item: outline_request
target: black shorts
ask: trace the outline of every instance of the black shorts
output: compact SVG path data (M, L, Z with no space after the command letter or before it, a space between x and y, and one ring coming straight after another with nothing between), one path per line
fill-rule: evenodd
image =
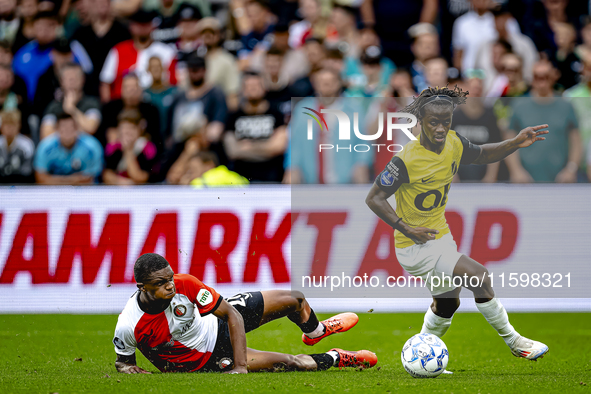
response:
M231 343L228 323L220 319L218 321L218 333L215 347L207 363L196 372L222 372L233 368L233 349ZM249 332L259 327L260 325L264 310L264 300L261 292L248 292L246 293L240 293L232 297L226 299L242 316L245 328L245 332Z

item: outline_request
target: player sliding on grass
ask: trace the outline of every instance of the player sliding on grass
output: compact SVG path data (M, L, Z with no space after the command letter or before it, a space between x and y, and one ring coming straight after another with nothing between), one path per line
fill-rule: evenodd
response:
M168 262L161 255L150 253L139 257L134 266L134 276L139 290L130 298L118 319L113 341L117 358L115 365L120 373L150 373L136 365L135 351L137 347L147 359L162 372L194 372L227 371L231 373L284 370L325 370L331 367L373 367L377 362L376 354L365 350L355 352L333 349L325 353L306 355L292 355L254 350L246 347L246 333L268 322L285 316L301 328L305 345L313 345L329 335L350 330L358 321L358 316L352 313L342 313L320 323L302 293L279 290L258 292L241 293L225 300L215 291L191 275L174 273Z
M437 281L433 277L477 277L480 285L472 288L468 279L463 285L473 292L477 308L504 340L515 356L536 360L548 352L548 346L521 336L509 322L506 310L495 296L486 268L467 256L459 253L444 216L448 193L454 176L460 164L486 164L500 161L518 149L528 147L534 143L545 139L542 135L547 134L547 124L524 128L515 138L494 144L475 145L451 129L453 109L465 102L468 92L464 92L456 86L453 90L446 88L427 88L403 111L415 115L422 125L419 139L408 143L400 153L395 156L377 178L366 199L366 203L382 220L395 229L395 243L396 255L401 265L409 274L422 277L431 291L434 300L426 313L421 333L429 333L442 337L450 327L453 315L459 306L461 287L456 287L449 280ZM395 193L396 212L386 200Z

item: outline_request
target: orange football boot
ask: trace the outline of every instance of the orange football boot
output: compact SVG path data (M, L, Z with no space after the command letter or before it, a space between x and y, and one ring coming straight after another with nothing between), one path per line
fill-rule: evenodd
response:
M376 354L372 352L367 350L353 351L347 351L337 348L335 348L330 351L336 351L339 355L339 359L338 368L353 367L370 368L376 365L378 360Z
M333 334L347 331L355 326L358 322L359 318L355 313L348 312L346 313L341 313L321 322L325 328L325 332L323 335L316 338L310 338L304 334L302 334L302 340L306 345L310 346L314 345L324 338Z

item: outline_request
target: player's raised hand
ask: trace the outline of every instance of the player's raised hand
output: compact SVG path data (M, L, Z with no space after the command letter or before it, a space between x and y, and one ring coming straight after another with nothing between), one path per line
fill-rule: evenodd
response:
M421 227L417 227L411 229L406 235L410 238L417 244L423 244L430 240L435 240L435 234L437 234L440 232L438 230Z
M535 126L527 127L520 131L518 135L514 138L519 148L523 148L531 146L534 142L539 141L545 140L545 137L540 136L550 132L547 130L542 130L548 128L548 124L544 124Z

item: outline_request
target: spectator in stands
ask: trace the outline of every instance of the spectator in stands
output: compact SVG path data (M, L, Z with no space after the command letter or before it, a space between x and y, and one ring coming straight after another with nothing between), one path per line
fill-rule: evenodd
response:
M209 17L201 20L198 26L198 31L207 50L205 55L206 69L205 82L217 86L222 89L226 97L227 104L229 109L234 110L238 108L238 94L240 87L240 73L236 59L226 50L221 46L222 42L221 31L222 27L220 23L216 18Z
M274 17L270 12L268 3L264 0L249 0L245 2L242 0L232 0L232 6L234 9L233 14L236 19L238 32L241 36L242 48L238 53L241 69L246 69L249 65L249 57L256 51L265 51L271 46L272 40L272 34L274 30Z
M0 65L6 66L12 70L13 53L12 53L10 45L6 40L0 40ZM14 82L11 90L18 96L20 100L19 102L25 104L27 103L27 89L26 84L22 78L19 76L13 74Z
M579 164L582 158L582 149L581 138L578 128L578 122L572 105L564 99L556 98L553 87L558 77L558 72L549 61L540 61L534 65L532 87L528 99L518 99L514 101L512 108L512 115L508 129L507 138L513 138L518 131L531 124L548 124L550 132L546 137L545 143L533 149L513 153L505 159L510 172L510 178L512 182L558 182L563 183L576 182Z
M434 25L427 23L419 23L411 27L408 32L412 40L411 48L414 58L414 60L410 68L414 90L420 92L428 87L425 77L425 63L429 60L438 57L440 53L439 36Z
M577 46L575 50L575 54L577 55L579 59L585 59L587 54L591 52L591 16L586 16L584 19L584 24L580 32L582 43Z
M384 55L379 42L379 38L369 30L366 29L360 36L359 46L360 54L365 54L365 59L374 57L379 56L379 85L386 86L391 74L396 68L393 62ZM365 67L360 57L344 56L344 69L342 73L344 81L344 85L350 89L354 84L359 88L363 89L367 79L365 72Z
M47 108L41 121L40 134L42 139L54 133L56 125L57 118L60 113L64 112L72 116L79 130L92 135L96 132L101 121L100 103L98 98L85 95L83 90L85 77L80 65L73 63L66 63L60 70L59 76L61 89L61 99L52 101Z
M21 77L26 82L27 88L27 99L29 103L33 103L39 77L52 65L50 54L52 49L51 45L54 41L56 37L56 30L58 26L57 16L53 13L39 12L35 17L34 27L35 39L22 47L14 56L13 67L15 74Z
M406 35L409 28L413 25L420 22L430 23L434 23L437 16L438 4L437 0L410 1L406 0L366 0L361 4L360 9L364 26L368 29L373 28L381 40L381 45L384 56L395 62L397 66L404 67L409 67L413 60L413 56L410 47L410 43Z
M326 41L326 45L338 47L347 57L358 58L362 55L360 45L361 38L359 30L357 28L357 12L354 8L336 3L335 3L331 12L330 20L332 29L333 27L336 34L332 37L327 37Z
M240 186L250 184L247 179L235 172L229 170L224 166L219 164L216 155L210 152L205 151L197 153L190 158L186 172L181 179L180 185L191 185L197 188L227 186Z
M37 0L21 0L18 7L19 25L14 39L11 43L12 47L12 53L16 53L24 46L35 38L35 30L34 25L35 17L38 11L37 6Z
M93 67L92 71L87 77L86 86L85 91L92 96L99 96L99 88L100 84L99 77L109 51L116 45L131 38L129 31L126 26L114 18L110 0L94 0L89 1L90 13L89 12L90 22L88 25L81 26L73 33L72 40L79 42L88 54Z
M103 172L103 179L106 184L115 185L124 185L143 184L148 181L152 168L156 161L157 150L154 144L143 136L140 124L141 120L141 114L135 110L124 110L119 114L117 127L118 135L117 141L107 144L105 151L105 169Z
M227 114L226 100L223 91L218 87L206 82L205 77L207 69L205 59L194 53L187 61L188 72L191 84L188 90L181 95L177 96L171 107L169 122L169 127L170 131L167 135L172 135L174 142L181 142L185 140L182 134L182 124L197 116L204 115L207 119L208 123L205 129L205 135L210 142L219 142L222 135Z
M345 92L344 95L348 97L380 97L384 95L387 88L390 75L382 76L382 71L383 71L381 63L382 57L381 51L377 46L373 46L366 49L359 59L362 66L362 78L351 78L351 83Z
M100 91L101 102L105 103L111 100L115 100L121 98L121 89L124 75L131 70L138 75L141 88L147 88L152 85L151 74L147 71L149 59L154 56L159 56L166 71L165 80L175 86L176 82L175 68L176 64L176 50L172 47L163 43L153 41L152 37L154 13L140 10L131 17L129 27L132 39L121 42L113 47L108 54L100 75L101 86Z
M503 74L507 77L508 85L506 92L504 93L504 97L519 97L525 95L529 89L529 85L524 81L522 73L523 67L521 58L517 55L513 53L507 53L501 57L501 66Z
M292 49L297 49L304 45L307 39L312 37L320 39L326 38L327 21L322 14L322 8L319 0L299 0L299 13L304 19L289 26L289 44Z
M209 150L211 142L207 141L205 128L207 124L207 119L203 113L195 113L195 115L179 126L183 141L175 144L166 157L160 170L160 176L165 176L166 183L171 184L180 184L182 178L189 170L189 163L192 157L198 153Z
M1 125L0 128L0 183L6 184L25 183L34 183L33 170L32 164L35 149L33 141L20 133L21 121L21 115L18 110L4 111L0 112Z
M50 55L51 65L39 78L38 85L33 102L33 113L41 118L50 103L55 100L62 101L64 92L61 87L59 77L61 68L66 64L74 62L74 57L69 42L66 38L63 37L56 40L52 45Z
M224 144L228 158L232 160L231 169L253 182L280 183L284 175L283 161L288 137L284 126L283 113L271 106L269 101L265 98L266 94L263 79L259 74L247 73L243 77L242 90L244 99L239 109L228 116Z
M508 88L508 81L506 75L503 73L501 60L504 55L512 52L512 47L508 42L502 39L498 39L491 43L486 43L481 47L490 52L480 58L478 58L476 64L478 68L481 65L487 68L487 70L480 68L464 70L462 75L465 77L477 70L483 74L485 85L484 94L488 97L492 97L494 98L503 96L506 92ZM483 52L479 52L481 55Z
M523 77L527 83L531 82L532 74L531 70L533 65L539 58L534 42L528 37L520 32L519 24L509 11L507 3L499 8L495 8L493 11L495 26L498 38L484 43L479 48L476 55L475 68L483 69L486 73L484 91L488 96L499 97L499 88L496 84L498 75L502 72L500 65L500 60L504 53L512 52L518 55L522 60L523 65L522 72Z
M425 63L425 74L426 82L428 86L447 86L448 82L448 64L446 60L441 57L431 59Z
M143 0L142 6L145 11L156 12L160 23L153 37L156 40L171 43L175 42L179 38L179 34L184 34L177 28L181 27L177 23L182 15L182 10L189 6L193 11L192 17L197 17L196 21L204 16L211 16L210 2L205 0Z
M560 77L557 82L560 91L573 87L577 82L577 76L582 67L582 65L577 56L574 52L575 48L577 34L572 24L565 23L556 23L554 26L554 34L557 50L550 58L555 63L557 68L560 72Z
M276 55L280 54L283 60L280 65L279 75L281 80L290 84L308 74L309 70L309 66L305 52L300 49L294 49L289 46L289 26L283 22L275 26L273 37L273 45L267 52L260 51L256 54L250 56L248 70L262 73L265 68L266 57L269 51L273 50Z
M17 0L4 0L0 8L0 40L5 40L10 43L14 42L19 26L19 19L17 16Z
M203 17L199 8L187 3L182 3L176 7L162 8L157 16L155 20L157 27L152 34L152 38L157 41L172 44L176 42L180 39L186 41L192 30L194 36L195 28L195 24ZM161 5L172 5L175 3L170 0L159 1Z
M284 52L275 47L272 47L266 52L264 69L261 75L262 76L267 94L267 99L271 104L274 107L280 110L284 115L288 115L291 111L291 91L289 87L289 81L287 76L281 73L284 62L285 64Z
M344 100L340 98L342 86L339 74L332 69L323 69L313 74L313 82L318 97L304 99L299 102L294 110L291 121L291 164L285 179L291 179L291 183L326 184L366 183L370 181L369 171L373 158L372 153L347 152L343 155L337 153L333 150L318 151L319 143L331 144L335 147L339 142L337 132L338 128L336 116L322 116L329 126L321 130L317 125L313 124L313 140L308 140L305 132L296 133L292 130L306 130L308 117L304 116L305 108L311 108L319 112L322 108L333 109L338 109L352 116L353 112L358 112L358 119L360 127L365 124L364 112L357 106L355 101L350 99ZM354 145L364 143L352 133L351 138L346 145Z
M215 86L205 82L206 66L205 59L194 53L187 61L187 68L191 84L188 90L177 96L170 108L167 135L172 137L173 146L166 153L160 171L161 176L166 176L168 182L172 184L178 184L188 160L197 150L210 150L217 154L222 164L226 162L225 154L221 141L227 114L226 100L222 90ZM195 141L193 137L198 138L199 142Z
M178 10L175 18L176 26L175 30L178 31L178 36L175 44L178 52L177 57L179 63L183 62L187 56L197 49L201 42L199 39L200 28L199 30L199 21L203 18L198 8L189 4L183 3Z
M477 53L481 45L487 42L495 40L499 37L495 27L495 22L493 14L489 11L491 4L491 0L471 0L473 9L465 14L457 18L453 26L452 38L453 56L453 64L456 69L463 71L475 68Z
M483 75L474 74L476 75L469 75L464 87L469 93L469 97L464 105L460 105L454 113L452 129L475 144L480 145L488 143L494 143L502 141L500 129L497 124L497 119L492 108L486 106L483 98L484 94L484 82ZM480 181L488 183L496 182L498 177L500 162L484 165L461 165L457 174L462 182L475 182Z
M143 91L139 84L139 77L133 73L129 73L123 77L121 93L121 98L112 101L103 106L102 111L102 121L95 135L105 147L107 143L116 141L118 133L117 131L118 119L119 114L124 110L136 110L140 112L143 121L141 127L147 138L155 144L160 153L164 150L163 141L161 137L159 112L157 107L152 104L143 101Z
M568 98L575 110L579 123L583 149L583 159L580 167L583 174L588 175L590 170L588 165L589 153L589 145L591 142L591 100L588 98L591 98L591 52L581 52L585 54L583 60L583 68L580 75L581 82L573 87L565 91L563 96ZM586 178L586 176L580 178Z
M165 134L168 123L168 115L169 109L172 104L174 99L178 92L177 87L171 86L163 80L164 68L163 70L161 59L155 56L149 59L149 63L148 70L152 77L152 86L144 92L144 100L158 108L160 121L160 139L166 146L166 134Z
M310 68L308 75L305 76L295 81L291 87L293 97L306 97L314 95L314 89L311 80L311 75L322 68L324 61L326 58L326 50L321 41L314 38L310 38L306 40L304 48Z
M71 115L62 112L57 119L57 132L47 137L39 145L34 160L34 166L37 183L56 185L69 185L90 184L94 183L103 170L103 151L101 145L94 137L79 131L74 120Z

